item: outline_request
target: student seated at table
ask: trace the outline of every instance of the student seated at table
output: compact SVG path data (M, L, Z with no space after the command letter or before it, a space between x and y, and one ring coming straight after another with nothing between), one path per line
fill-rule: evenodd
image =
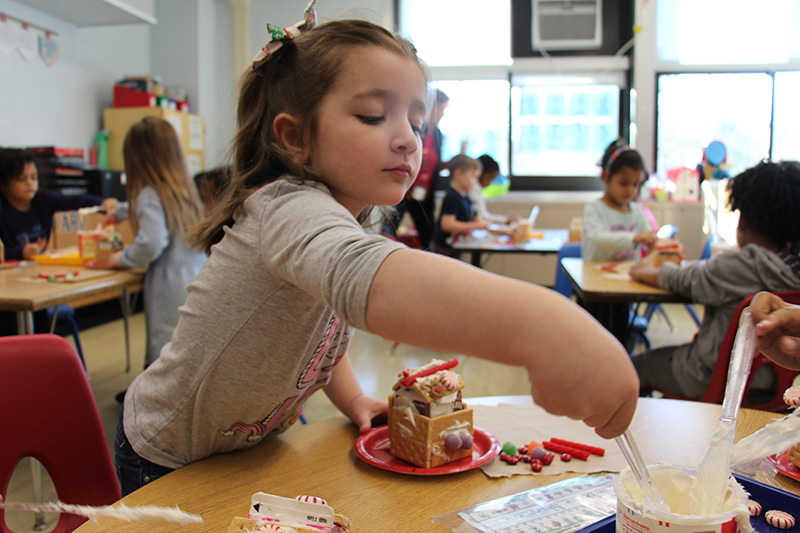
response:
M55 212L70 210L99 205L105 212L112 212L118 203L115 198L105 198L89 195L64 195L51 191L39 191L38 171L33 156L24 149L14 148L0 148L0 239L4 243L6 260L29 260L45 251L51 232ZM12 335L17 333L16 318L15 313L3 313L0 322L0 334ZM34 330L41 333L49 330L45 311L34 313Z
M476 158L481 165L482 170L476 182L469 191L469 199L471 200L474 210L479 217L488 222L492 222L502 224L508 224L517 220L516 216L507 217L504 215L490 213L483 195L483 190L491 184L493 180L499 176L499 166L496 160L486 153Z
M632 357L640 379L643 394L654 388L692 398L700 398L709 385L723 338L737 306L746 297L760 291L783 291L800 289L800 220L795 213L800 201L800 163L793 161L779 162L762 162L736 176L728 185L730 210L739 210L737 237L739 249L717 254L707 260L690 261L680 266L669 263L657 268L646 259L635 264L630 271L631 278L689 298L705 306L704 319L693 343L656 348ZM769 393L774 385L774 375L766 370L755 374L751 387Z
M457 234L464 234L476 229L485 229L490 224L474 211L469 195L470 191L476 183L481 171L481 164L476 160L463 154L459 154L451 159L447 165L450 175L450 185L442 202L440 213L431 243L431 251L452 257L458 257L459 253L450 246L450 239Z

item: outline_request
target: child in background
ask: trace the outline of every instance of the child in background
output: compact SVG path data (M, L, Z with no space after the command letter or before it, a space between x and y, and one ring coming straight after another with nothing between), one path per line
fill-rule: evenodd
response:
M45 251L52 229L55 212L71 210L98 205L106 212L113 212L118 202L115 198L103 198L90 195L64 195L50 191L39 191L38 172L33 156L27 151L17 148L0 148L0 240L4 244L6 260L29 260ZM0 312L0 335L17 335L17 323L16 312ZM40 333L48 332L50 327L46 310L34 312L34 331Z
M464 234L476 229L484 229L488 227L489 223L481 218L473 209L472 203L469 197L469 193L476 184L481 171L481 164L473 158L460 153L449 161L447 167L450 173L450 185L442 202L439 217L431 243L431 251L451 257L458 257L459 253L450 246L450 239L455 235Z
M796 215L796 206L800 204L800 163L791 161L777 163L762 162L733 178L728 185L730 210L739 210L737 237L739 249L712 256L709 260L692 261L680 266L668 263L658 268L645 259L634 265L629 272L632 279L659 287L705 305L703 321L694 342L676 346L661 347L633 356L633 361L639 375L643 393L655 388L692 398L700 398L709 385L723 338L737 306L746 296L762 291L800 290L800 220ZM750 387L771 394L774 387L774 374L763 366L754 376Z
M54 215L58 211L76 210L83 207L100 206L105 212L113 212L118 202L115 198L103 198L90 195L64 195L50 191L39 191L38 172L32 155L23 149L13 148L0 148L0 238L5 246L5 259L28 260L44 251L51 233Z
M138 267L147 269L144 284L144 299L147 339L145 367L149 366L158 358L162 348L170 339L178 320L178 308L186 299L186 285L194 280L207 257L204 253L187 249L184 234L201 219L202 208L195 185L188 172L180 142L174 129L168 121L155 117L145 117L130 128L123 142L123 154L127 179L126 192L129 203L120 204L114 217L117 221L129 218L136 236L134 242L123 250L111 255L110 266Z
M605 191L602 197L585 205L583 217L583 233L582 256L585 260L596 261L620 261L638 259L642 256L640 246L652 246L656 240L656 236L639 204L634 201L645 174L643 161L639 153L622 142L618 140L609 145L601 160L602 171L601 178L605 186Z
M115 440L116 460L124 494L170 471L214 454L246 448L286 429L299 418L307 397L321 389L362 432L370 429L373 418L387 415L387 401L364 396L346 353L355 327L386 338L435 350L473 355L527 368L535 401L550 412L585 421L604 437L617 436L628 426L635 408L638 383L625 350L581 309L549 289L497 276L442 256L408 248L381 235L367 233L361 223L369 219L370 205L397 205L413 181L421 162L421 133L426 115L427 72L408 41L366 21L333 21L314 29L313 0L304 19L282 36L273 34L242 78L232 180L216 209L199 226L198 241L212 253L190 289L173 337L157 361L134 380L125 399Z
M503 224L507 224L517 220L517 217L507 217L503 215L492 214L488 210L485 199L483 195L483 190L490 185L493 180L499 176L499 165L492 157L487 154L483 154L476 159L480 163L482 170L477 181L469 191L469 198L477 215L482 219L488 222L493 222Z
M790 304L783 301L780 297L769 292L760 292L754 296L749 307L754 324L756 324L757 346L760 352L776 363L788 369L800 371L800 306Z

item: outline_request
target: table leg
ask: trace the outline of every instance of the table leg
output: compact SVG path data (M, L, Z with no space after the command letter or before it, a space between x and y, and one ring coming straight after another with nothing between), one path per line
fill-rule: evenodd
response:
M17 314L18 330L18 334L23 335L30 334L34 334L33 321L33 311L18 311Z
M471 254L472 258L472 265L477 267L480 268L481 266L481 252L477 251L473 251Z
M125 342L126 354L126 363L125 370L126 374L130 372L130 366L131 368L129 329L129 319L131 312L130 291L129 287L124 287L120 299L123 318Z

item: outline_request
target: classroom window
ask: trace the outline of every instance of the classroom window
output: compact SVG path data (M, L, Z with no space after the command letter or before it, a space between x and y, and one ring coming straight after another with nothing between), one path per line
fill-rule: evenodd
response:
M665 176L670 169L684 167L693 168L702 161L703 148L714 140L722 142L727 147L727 169L733 175L770 156L773 114L773 75L766 73L677 73L679 74L659 74L657 88L657 151L656 164L659 175ZM775 83L776 95L781 94L781 105L796 109L796 92L788 94L783 89L797 91L797 75L782 77L781 90ZM783 124L782 139L797 137L788 124ZM792 151L797 158L797 148ZM776 107L776 119L780 115ZM776 126L784 122L777 121Z
M593 177L598 175L597 163L606 146L619 136L620 88L617 84L588 83L584 80L557 79L551 76L520 76L514 78L511 90L511 174L517 176L548 176Z
M800 130L798 126L800 122L800 105L798 105L798 96L800 92L800 72L776 72L775 79L772 159L777 160L800 160Z

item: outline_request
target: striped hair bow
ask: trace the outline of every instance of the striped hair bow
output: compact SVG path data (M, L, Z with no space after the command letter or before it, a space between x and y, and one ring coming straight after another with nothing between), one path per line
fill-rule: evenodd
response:
M261 66L282 46L285 40L294 38L301 33L308 30L313 29L316 24L316 14L314 8L316 0L311 0L306 7L304 11L304 19L291 26L286 28L269 23L266 24L267 31L269 38L267 42L254 56L251 67L251 71L257 70Z

